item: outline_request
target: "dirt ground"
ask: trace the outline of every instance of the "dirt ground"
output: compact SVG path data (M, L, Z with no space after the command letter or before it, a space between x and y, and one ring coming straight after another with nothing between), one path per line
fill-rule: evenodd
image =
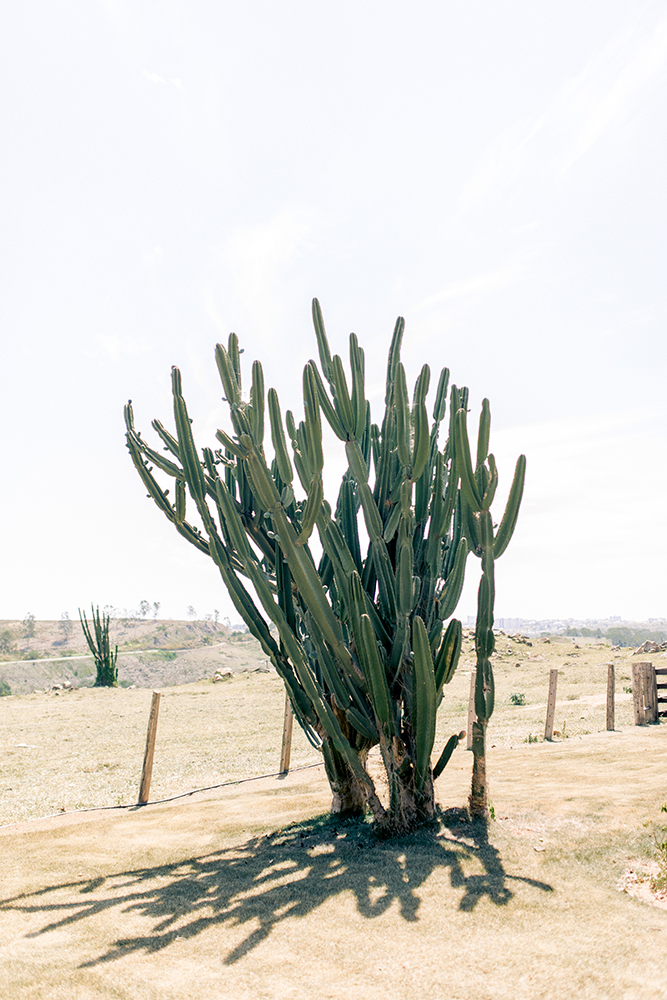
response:
M135 807L151 691L137 688L63 690L0 698L0 737L4 753L1 843L0 959L5 997L35 1000L151 1000L327 998L432 996L449 1000L565 997L667 1000L667 909L648 879L657 862L656 842L667 840L667 725L635 727L631 724L630 651L560 639L540 644L507 639L495 658L497 701L489 739L490 797L495 818L487 829L468 824L463 811L469 789L471 754L460 746L438 782L441 823L409 840L375 843L369 826L328 821L329 791L321 766L228 786L141 808ZM151 798L278 770L284 693L278 676L237 667L230 680L163 687ZM470 638L439 713L436 752L451 732L465 728L471 660ZM549 669L559 668L556 726L561 735L549 744L542 740ZM605 664L614 656L617 677L616 732L604 731ZM292 763L301 767L319 758L296 728ZM104 811L72 812L93 805L117 806Z
M0 831L4 864L0 910L0 957L7 998L89 1000L112 997L130 1000L245 1000L289 998L446 997L452 1000L565 997L654 999L667 997L667 911L645 904L616 888L630 859L649 850L650 832L665 795L667 726L590 735L577 742L532 745L491 751L490 769L496 818L487 831L467 824L461 812L469 784L470 754L458 750L437 786L443 809L441 826L409 840L374 843L368 828L325 821L329 795L321 768L231 787L166 804L126 810L70 815L7 827Z

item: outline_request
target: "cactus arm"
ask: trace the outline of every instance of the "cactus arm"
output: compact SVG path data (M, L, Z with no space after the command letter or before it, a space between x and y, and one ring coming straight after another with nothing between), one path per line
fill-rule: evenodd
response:
M138 449L145 455L148 460L168 475L178 479L183 477L183 472L182 468L159 453L155 451L139 439L138 435L135 435Z
M461 533L467 540L469 545L470 551L480 556L480 546L478 520L472 510L462 490L460 497L460 521Z
M494 557L499 558L506 550L515 528L523 493L525 479L526 459L522 454L517 461L513 480L505 510L494 540Z
M358 530L356 505L352 483L345 477L341 485L340 502L340 528L348 550L360 575L363 571Z
M174 403L174 414L185 479L198 508L204 503L205 486L203 472L196 453L190 420L188 416L186 405L181 392L181 378L179 369L175 367L172 370L172 392Z
M142 458L141 453L128 437L127 446L134 465L151 498L165 515L175 526L179 533L204 554L209 555L209 547L197 529L193 527L184 521L179 521L176 511L169 502L166 491L162 491L160 487Z
M399 545L396 572L396 583L397 615L408 616L412 610L413 604L413 551L412 542L405 537Z
M414 431L413 451L411 458L411 479L415 483L420 479L428 461L430 451L431 439L425 400L430 380L430 370L428 365L424 365L416 384L413 400L412 420Z
M321 510L323 498L323 484L321 475L317 475L311 483L311 487L308 493L307 501L303 516L300 533L296 543L299 546L304 546L308 540L311 534Z
M435 674L436 698L440 698L443 686L451 681L458 665L462 646L462 629L461 622L456 619L452 619L448 626L435 659Z
M235 458L244 458L247 452L224 431L219 428L216 432L216 438L225 448L229 453L230 451Z
M356 423L356 417L352 409L352 403L342 362L340 355L334 355L332 362L332 382L334 393L334 405L348 439L355 434Z
M450 374L449 368L443 368L440 373L433 411L433 418L434 424L439 425L444 418L446 411L447 392Z
M156 419L151 422L153 428L161 439L167 450L169 450L180 462L180 452L177 441L166 429L159 420Z
M399 458L404 468L408 469L411 464L409 406L405 371L402 363L398 362L396 369L396 381L394 393L396 412L395 422L396 432L396 441Z
M326 419L334 433L341 441L347 440L347 435L339 416L331 402L325 388L318 370L313 360L310 363L317 390L319 402Z
M490 509L494 499L498 483L498 474L494 456L490 453L487 459L490 472L489 481L484 493L482 500L482 505L483 509Z
M262 446L264 435L265 400L264 391L264 384L263 371L260 362L254 361L252 367L251 400L252 422L253 437L258 447Z
M321 365L325 377L330 383L332 378L332 361L330 351L320 304L317 298L312 299L312 314Z
M439 777L450 760L454 750L458 744L464 737L466 733L462 732L461 733L452 735L446 744L438 761L434 767L432 776L434 781Z
M413 647L414 653L413 676L413 718L415 745L415 783L418 791L423 791L430 765L430 759L435 738L436 700L434 669L427 633L423 621L418 615L413 618Z
M349 440L346 444L346 453L350 469L356 481L358 494L364 515L364 519L371 543L380 591L380 599L389 616L393 619L396 613L396 604L394 588L393 572L386 544L383 537L384 527L373 496L366 479L367 474L358 442Z
M291 484L293 480L293 471L286 445L278 395L275 389L271 388L268 393L268 403L272 442L279 473L284 484Z
M236 334L232 332L228 338L228 347L227 349L231 364L236 386L240 397L242 390L242 377L240 359L241 350L240 350L238 338Z
M316 380L313 374L311 366L307 364L304 369L303 380L303 388L305 415L305 427L309 465L311 469L311 478L322 473L323 466L322 435L319 401Z
M477 511L481 509L481 497L474 476L472 465L466 425L466 411L461 408L456 414L455 423L457 468L459 468L461 479L461 486L466 500L472 510Z
M438 615L443 621L450 617L457 605L463 586L465 574L465 567L469 549L465 539L461 538L457 547L454 565L446 580L438 600Z
M488 455L491 417L490 412L489 400L485 398L482 402L481 412L479 422L477 447L476 468L478 468L484 464Z
M215 355L216 363L225 394L226 399L231 407L237 405L241 402L241 395L233 365L230 359L228 352L222 344L216 344Z
M385 401L386 406L389 407L393 396L393 391L396 379L396 367L400 359L400 353L405 326L405 322L404 318L399 316L396 321L392 337L388 358Z
M374 630L368 615L362 613L360 623L360 634L362 642L360 650L361 658L365 663L366 667L365 672L369 678L373 707L378 720L388 739L394 735L393 714L392 703L384 667L379 657Z
M353 706L349 706L345 711L345 716L352 726L363 736L374 744L378 743L378 733L374 723L366 714L361 712Z
M358 439L362 439L366 428L367 408L365 394L365 369L364 352L359 346L356 335L352 333L349 338L350 346L350 362L352 377L352 385L351 404L353 413L354 425L353 435Z

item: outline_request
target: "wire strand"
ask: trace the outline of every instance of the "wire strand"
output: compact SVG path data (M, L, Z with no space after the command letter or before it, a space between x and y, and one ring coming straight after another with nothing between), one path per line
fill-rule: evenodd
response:
M36 822L41 820L97 811L104 811L140 809L153 805L162 804L203 792L241 784L267 778L285 777L291 773L323 766L323 760L293 768L286 771L273 773L234 780L210 786L195 789L158 800L150 800L144 803L133 803L110 806L88 807L62 811L44 816L32 817L26 820L18 820L11 823L0 825L0 830L25 822Z

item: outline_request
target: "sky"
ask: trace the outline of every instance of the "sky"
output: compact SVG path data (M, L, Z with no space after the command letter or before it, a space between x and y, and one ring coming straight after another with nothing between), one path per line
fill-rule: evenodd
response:
M361 0L199 1L163 0L26 0L5 9L0 40L1 332L0 401L3 429L0 618L55 618L93 603L123 609L159 601L161 617L185 617L188 609L238 618L211 561L190 548L147 498L124 446L123 404L132 398L137 425L150 440L153 417L171 424L170 368L178 364L198 444L213 444L216 427L229 427L214 361L214 345L237 331L249 366L258 357L284 408L300 409L302 367L317 352L310 317L311 298L320 298L333 351L345 355L351 330L366 350L368 393L380 420L387 349L397 314L407 319L403 355L410 382L427 361L435 375L446 364L455 384L470 386L471 424L488 396L503 501L519 453L527 454L526 492L515 536L497 566L496 615L529 618L667 617L665 278L667 9L664 3L591 0L561 3ZM473 615L480 564L471 555L458 615ZM327 444L328 493L343 470L339 444Z

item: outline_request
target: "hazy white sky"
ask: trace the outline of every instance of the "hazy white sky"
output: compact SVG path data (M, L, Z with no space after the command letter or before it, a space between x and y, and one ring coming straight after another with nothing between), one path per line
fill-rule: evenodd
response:
M498 616L667 616L665 501L667 495L666 294L667 6L618 0L565 0L561 3L361 0L201 1L62 0L58 4L28 1L6 7L0 39L2 227L0 396L4 431L0 617L54 617L92 602L130 608L143 599L161 602L164 615L184 616L188 607L236 616L211 563L186 545L146 497L124 447L122 407L132 397L139 427L148 435L152 417L170 418L169 367L179 364L199 444L209 443L225 418L213 357L214 344L234 329L249 361L259 357L285 408L300 397L301 366L315 351L309 300L319 296L334 349L343 352L352 329L367 350L368 382L379 416L386 351L396 315L406 316L405 362L413 378L423 362L450 366L455 383L469 385L474 416L484 395L492 401L492 444L506 491L518 452L529 457L525 501L514 541L498 566ZM478 566L472 557L460 615L472 614Z

